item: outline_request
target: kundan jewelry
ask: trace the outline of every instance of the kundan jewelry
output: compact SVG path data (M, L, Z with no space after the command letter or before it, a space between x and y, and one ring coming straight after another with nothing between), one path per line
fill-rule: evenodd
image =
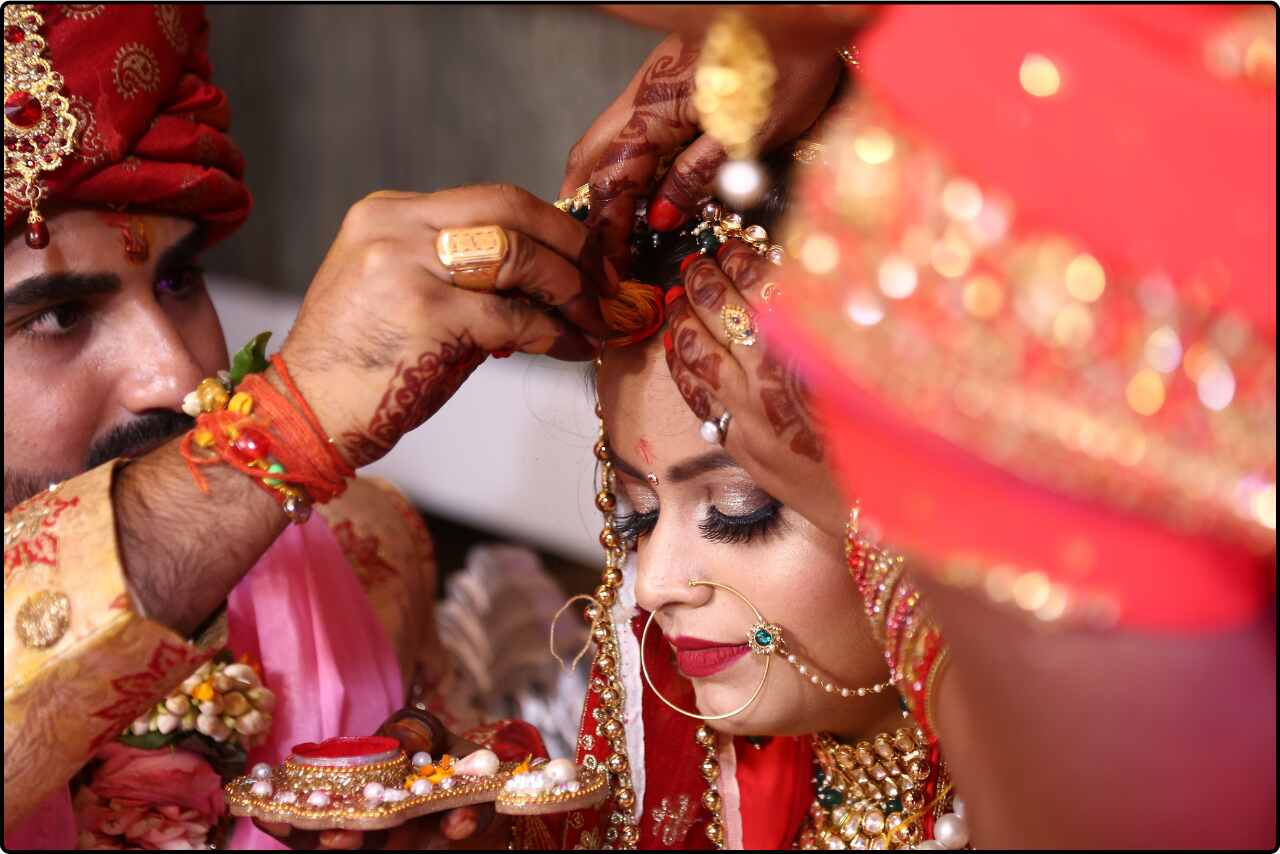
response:
M756 342L756 330L749 310L739 305L725 304L721 311L721 319L726 337L730 345L737 344L747 347L753 346Z
M495 287L499 270L509 251L510 245L505 231L497 225L461 228L448 228L440 230L436 242L436 252L441 263L449 272L454 285L465 290L480 291L491 291Z
M824 733L815 735L813 745L815 761L814 784L817 791L807 824L800 834L799 848L813 850L922 848L929 849L960 849L968 843L968 827L963 817L964 807L955 797L944 765L920 727L904 727L849 746Z
M62 76L53 70L45 53L46 42L38 30L45 21L34 4L10 4L4 5L4 127L4 166L6 207L11 197L28 206L26 244L33 249L45 249L49 243L49 232L38 207L45 192L39 175L58 169L74 149L78 122L64 93Z

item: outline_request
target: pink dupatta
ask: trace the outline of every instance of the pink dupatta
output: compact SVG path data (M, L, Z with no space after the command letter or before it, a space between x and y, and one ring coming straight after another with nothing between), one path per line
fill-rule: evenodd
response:
M227 607L231 650L261 662L264 680L278 698L268 742L250 752L249 763L283 760L292 745L339 735L371 734L390 714L403 705L404 691L395 650L327 523L318 515L305 525L288 527L231 593ZM24 849L62 849L75 847L76 822L67 787L55 791L28 819L5 835L5 847ZM237 820L227 844L236 849L281 849L285 847L244 820Z

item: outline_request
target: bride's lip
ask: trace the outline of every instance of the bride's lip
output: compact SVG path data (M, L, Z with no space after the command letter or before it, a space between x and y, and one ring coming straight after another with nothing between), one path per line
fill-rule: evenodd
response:
M730 644L683 636L672 639L671 643L674 648L677 667L682 674L689 678L707 678L727 668L750 650L746 643Z
M723 642L705 639L689 636L677 636L669 639L670 644L678 650L699 650L720 647L731 647L743 645L735 642Z

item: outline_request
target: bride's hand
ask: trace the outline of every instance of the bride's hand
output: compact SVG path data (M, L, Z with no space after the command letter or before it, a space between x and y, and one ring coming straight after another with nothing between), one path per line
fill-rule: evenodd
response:
M450 398L469 374L491 353L516 350L573 359L588 359L595 349L586 336L606 334L597 297L607 290L605 265L581 223L523 190L503 185L456 188L429 194L378 191L356 204L347 214L338 235L311 284L282 352L290 372L327 432L351 464L361 467L385 455L403 434L423 423ZM444 228L500 226L510 245L490 291L478 292L455 287L434 246Z
M652 229L670 231L692 216L710 193L709 186L728 154L712 137L702 135L692 100L701 37L696 35L671 35L654 49L622 94L595 121L570 152L560 196L567 196L584 183L591 184L591 211L587 224L598 232L603 253L621 271L630 266L630 243L637 201L652 196L648 217ZM809 39L801 44L773 45L772 55L777 71L772 110L758 141L763 153L785 144L802 135L826 108L841 78L843 65L833 49ZM655 177L665 161L672 166L656 188Z
M748 471L759 486L830 535L841 538L849 510L829 469L826 443L809 405L806 389L794 365L757 331L754 344L731 343L721 312L727 307L748 311L757 330L759 314L766 311L777 290L771 281L780 269L739 240L725 242L716 257L700 256L688 263L683 272L684 287L669 294L668 329L664 336L667 364L682 395L699 420L716 421L727 411L731 416L725 432L725 449Z
M491 850L505 849L510 836L510 817L496 814L492 803L457 808L411 820L390 830L366 833L359 831L338 829L319 831L300 830L286 824L265 823L255 819L258 828L295 850L342 850L365 849L409 850L462 849ZM405 708L392 715L376 733L396 738L408 756L421 751L437 755L448 754L460 759L480 747L449 732L433 714L413 708Z

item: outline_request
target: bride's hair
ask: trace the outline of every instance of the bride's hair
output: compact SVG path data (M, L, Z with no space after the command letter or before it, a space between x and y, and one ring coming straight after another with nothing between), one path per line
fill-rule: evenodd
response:
M680 263L690 254L699 251L696 237L689 232L701 219L696 215L688 224L674 232L659 233L650 231L643 220L638 219L633 242L633 259L632 278L659 287L664 291L681 283ZM780 225L787 206L791 170L796 165L789 145L779 153L765 160L764 164L769 177L769 189L760 203L751 209L738 211L745 225L760 225L771 233Z

